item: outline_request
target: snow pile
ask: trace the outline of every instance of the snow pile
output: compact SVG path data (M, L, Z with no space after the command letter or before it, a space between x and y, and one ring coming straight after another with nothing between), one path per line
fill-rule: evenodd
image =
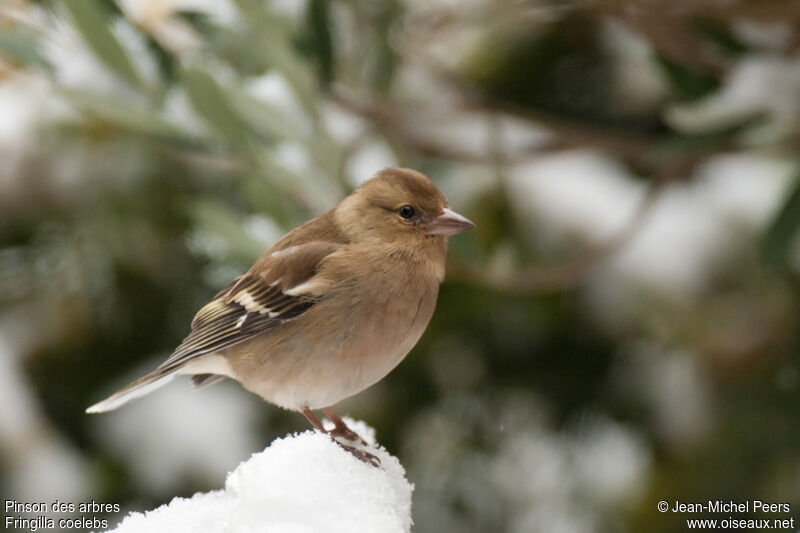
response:
M207 493L199 493L190 498L176 498L168 504L146 513L131 513L114 531L118 533L199 532L238 532L301 533L322 531L331 532L408 532L411 527L411 495L413 487L405 478L405 472L398 460L383 449L370 447L369 451L380 459L382 467L378 468L362 462L320 433L310 431L274 441L270 446L241 464L228 476L224 490ZM374 442L373 431L363 424L348 421L348 425L370 442Z

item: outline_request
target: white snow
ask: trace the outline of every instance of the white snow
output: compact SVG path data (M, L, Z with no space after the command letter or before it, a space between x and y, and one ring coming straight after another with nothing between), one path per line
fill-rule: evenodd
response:
M617 105L628 111L640 112L655 109L669 94L665 78L653 60L654 51L645 38L624 24L614 19L603 20L603 36L605 48L613 57L613 76L612 87L618 96Z
M71 18L62 15L49 22L48 39L44 41L44 52L48 60L54 66L54 76L58 86L82 91L86 91L128 102L139 103L146 102L142 95L123 81L100 60L75 28L66 22ZM157 66L155 58L149 51L145 38L126 20L117 20L110 28L129 58L137 75L150 84L154 83L157 76Z
M743 152L735 154L722 154L709 159L696 170L694 181L673 183L666 187L644 219L639 221L634 235L618 252L599 265L591 287L607 296L629 288L646 288L675 301L688 301L697 297L714 274L718 264L731 255L742 234L755 235L771 220L790 186L797 166L788 160L755 152ZM630 223L645 194L645 185L614 160L596 152L583 150L564 152L514 166L507 175L512 206L535 232L554 242L563 242L565 237L572 237L594 245L602 245ZM622 303L616 298L610 305L617 307Z
M668 346L647 340L630 343L625 349L613 372L614 387L641 399L648 408L652 429L662 442L675 451L689 450L713 434L716 408L710 379L707 375L699 355L690 350Z
M380 140L374 140L361 146L348 158L345 168L345 176L350 184L356 187L374 176L377 171L384 168L397 166L398 162L396 157L387 143Z
M368 128L368 124L366 120L358 115L347 110L335 102L328 100L324 100L320 106L320 117L325 129L330 135L334 139L343 146L349 145L355 142L359 137L365 133Z
M284 230L271 218L259 214L255 214L244 219L243 223L244 227L248 234L259 241L263 246L266 249L279 240L284 235Z
M289 141L283 141L275 145L269 152L264 154L269 160L269 164L274 165L279 170L269 177L275 183L299 196L310 211L319 214L327 210L341 200L341 192L331 181L326 178L324 173L313 159L304 143Z
M753 55L742 60L732 69L722 89L697 102L677 104L667 110L665 117L669 125L686 132L700 132L732 125L751 114L764 113L769 115L769 121L749 134L751 140L762 142L773 141L791 133L800 111L797 94L800 89L800 60Z
M308 431L276 440L262 452L255 454L229 474L224 489L207 493L199 493L189 498L176 498L166 505L144 513L130 513L114 531L118 533L203 532L249 533L364 532L408 532L411 527L411 494L414 487L405 479L405 471L397 459L381 448L368 448L381 460L381 467L377 468L362 462L318 432ZM373 431L362 423L348 421L348 425L369 441L374 442Z
M292 114L301 115L305 113L300 102L294 92L291 85L282 74L272 71L261 76L250 79L247 84L247 88L250 94Z
M697 172L698 194L709 210L725 222L732 225L735 231L744 230L752 233L762 231L775 215L790 192L799 165L790 159L752 152L721 154L710 158L699 167Z
M561 152L517 165L509 170L507 180L510 198L516 213L532 222L537 222L537 230L541 232L552 232L580 236L594 243L603 242L619 231L630 221L645 193L645 186L635 179L617 162L608 156L587 150Z
M172 124L177 125L185 131L189 132L198 137L208 137L212 135L211 130L208 125L198 114L192 105L185 91L181 88L172 88L166 94L163 106L163 117Z

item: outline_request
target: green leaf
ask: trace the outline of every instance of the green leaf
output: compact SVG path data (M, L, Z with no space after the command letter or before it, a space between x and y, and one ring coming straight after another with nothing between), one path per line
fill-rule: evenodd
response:
M190 215L201 229L220 238L227 246L229 255L238 259L245 263L251 263L264 251L264 244L246 231L243 216L220 202L209 200L199 200L189 205Z
M391 42L390 36L393 18L391 8L387 7L374 15L374 23L376 30L376 38L372 44L365 53L367 58L366 69L370 80L375 88L381 92L386 92L389 88L396 73L398 66L401 62Z
M312 116L316 116L316 106L317 98L315 81L312 66L295 50L286 20L276 16L265 9L263 3L252 0L236 0L237 5L248 25L249 38L252 42L251 47L253 53L258 57L259 61L281 73L292 87L301 104Z
M62 3L71 15L76 27L97 58L122 78L135 86L142 86L142 81L139 76L124 49L114 35L110 28L110 21L101 7L96 0L71 0Z
M274 154L269 150L262 150L257 156L256 162L258 175L270 185L276 192L276 198L281 198L291 204L307 209L312 208L308 203L309 192L313 191L324 195L330 192L328 188L330 184L319 182L313 172L310 174L292 169L274 158Z
M332 35L332 27L328 4L327 0L310 0L308 7L307 18L311 36L311 50L318 62L319 76L323 86L327 87L333 80L334 76L334 47Z
M676 158L684 158L693 154L698 155L715 150L725 150L736 144L738 139L744 134L753 129L762 126L769 117L764 113L758 112L741 118L736 122L732 124L702 132L687 134L678 134L667 136L656 144L655 148L648 157L652 165L657 166L667 165L672 160Z
M256 97L239 87L231 87L223 89L235 111L255 130L261 134L277 140L286 138L303 139L309 135L305 132L308 128L283 110L270 104Z
M706 17L697 17L692 21L692 25L696 31L707 39L717 47L721 53L731 56L739 56L747 52L748 48L743 42L739 40L731 30L728 23L720 20Z
M242 177L241 183L242 191L255 211L267 214L281 226L289 228L297 226L307 220L308 213L299 209L296 203L288 201L280 190L276 187L259 172L253 172Z
M66 89L62 89L61 94L73 105L87 115L95 119L132 132L184 141L191 141L196 140L187 132L164 119L162 114L154 110L140 107L136 107L118 100L95 94Z
M761 244L762 256L767 263L776 266L784 266L793 243L800 227L800 174L797 175L795 188L786 200L783 206L766 231Z
M680 98L688 100L698 99L716 90L720 87L721 83L720 79L709 73L686 65L682 65L662 55L658 55L656 58L658 64L666 76L672 87L676 92Z
M181 76L182 84L193 107L206 122L230 141L239 144L244 144L247 140L248 128L244 121L237 113L226 97L223 89L215 79L208 73L198 68L187 68L182 71Z
M46 59L40 54L37 40L31 35L16 28L13 27L9 28L4 28L0 33L0 54L16 62L27 65L33 65L47 67L51 67Z

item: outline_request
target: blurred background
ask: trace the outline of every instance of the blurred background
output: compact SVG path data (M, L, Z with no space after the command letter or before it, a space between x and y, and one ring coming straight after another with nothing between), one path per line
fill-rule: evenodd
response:
M270 407L232 382L195 390L183 379L113 414L85 416L84 408L161 362L185 335L194 312L287 230L324 211L383 166L411 166L431 176L457 210L477 222L477 229L451 239L448 271L435 316L418 346L387 379L341 405L339 410L376 427L379 441L402 460L415 487L413 512L416 532L610 532L684 530L686 516L656 512L657 501L764 500L800 505L800 357L798 299L800 292L800 5L793 0L597 1L399 0L87 0L67 2L4 0L0 4L0 491L5 499L120 502L124 511L147 509L179 496L221 487L226 472L279 436L308 427L303 417Z

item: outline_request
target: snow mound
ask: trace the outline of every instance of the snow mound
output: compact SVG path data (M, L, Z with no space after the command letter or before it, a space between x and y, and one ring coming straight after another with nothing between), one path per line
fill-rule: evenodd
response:
M229 474L224 489L207 493L199 493L189 498L175 498L168 504L144 513L130 513L113 532L119 533L164 532L240 533L381 532L409 532L411 527L411 494L414 487L406 480L403 466L383 448L369 447L369 451L380 459L381 467L377 468L362 462L320 433L308 431L273 441L264 451L255 454ZM374 431L362 423L348 421L348 425L372 444L374 440Z

